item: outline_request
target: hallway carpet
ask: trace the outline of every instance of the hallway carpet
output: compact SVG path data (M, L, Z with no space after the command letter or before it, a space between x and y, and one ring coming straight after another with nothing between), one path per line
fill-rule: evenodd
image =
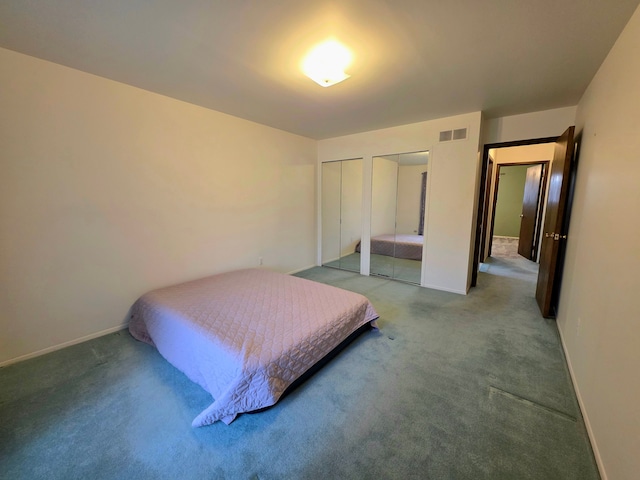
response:
M193 429L190 422L211 400L208 394L165 361L151 346L134 341L126 330L0 369L0 478L5 479L421 479L598 479L598 474L562 352L555 322L541 318L534 299L535 271L530 261L495 257L484 264L476 287L466 296L430 290L398 282L318 266L297 275L368 295L380 315L380 331L366 331L316 374L273 407L259 413L241 415L234 423Z

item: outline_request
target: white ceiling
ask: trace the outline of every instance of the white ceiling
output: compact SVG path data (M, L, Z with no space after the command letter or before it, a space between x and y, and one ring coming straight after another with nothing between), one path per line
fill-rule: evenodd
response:
M482 110L490 117L494 117L575 105L640 1L638 0L347 0L335 1L309 0L0 0L0 46L315 139L319 139ZM353 49L355 61L347 71L352 78L325 89L303 76L298 66L302 56L312 45L332 35Z

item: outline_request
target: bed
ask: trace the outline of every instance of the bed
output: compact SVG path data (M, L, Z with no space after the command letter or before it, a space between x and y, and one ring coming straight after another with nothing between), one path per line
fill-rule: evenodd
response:
M129 330L133 337L154 346L164 358L211 394L215 400L193 420L193 427L208 425L220 420L229 425L239 414L262 409L275 404L287 388L356 331L369 324L376 329L377 313L367 298L354 292L300 278L263 269L247 269L217 275L152 291L139 298L131 308Z
M414 260L421 260L422 256L424 237L421 235L397 234L383 234L371 238L371 254L375 254L391 256L398 258L402 258ZM360 252L360 242L356 247L356 252Z

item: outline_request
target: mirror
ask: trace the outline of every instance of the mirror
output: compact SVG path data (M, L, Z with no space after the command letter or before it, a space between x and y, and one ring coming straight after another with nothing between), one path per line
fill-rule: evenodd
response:
M373 157L372 191L371 245L370 274L382 276L415 284L421 284L422 255L424 240L424 216L425 212L428 159L428 151L407 153Z
M322 265L356 272L360 272L360 242L362 226L362 158L322 163L322 184L321 188L322 202Z

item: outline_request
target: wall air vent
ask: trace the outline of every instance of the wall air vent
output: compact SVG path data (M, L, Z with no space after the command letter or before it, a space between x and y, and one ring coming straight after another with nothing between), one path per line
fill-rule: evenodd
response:
M452 140L452 131L450 130L448 131L441 131L439 135L439 141L441 142L448 141Z
M442 142L465 139L467 138L467 128L458 129L443 131L441 131L439 135L439 141Z
M453 140L467 139L467 128L463 128L461 129L457 129L453 130Z

